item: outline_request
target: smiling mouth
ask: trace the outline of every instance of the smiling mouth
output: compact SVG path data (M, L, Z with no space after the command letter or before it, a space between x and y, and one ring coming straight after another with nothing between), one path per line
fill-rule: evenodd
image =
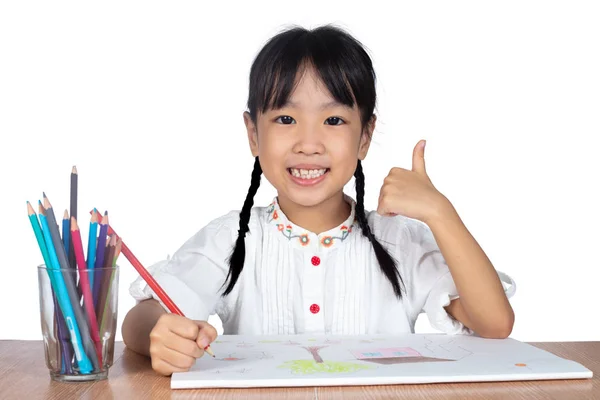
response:
M316 179L321 177L330 171L330 168L312 169L306 169L288 168L288 173L294 177L300 179L309 180Z

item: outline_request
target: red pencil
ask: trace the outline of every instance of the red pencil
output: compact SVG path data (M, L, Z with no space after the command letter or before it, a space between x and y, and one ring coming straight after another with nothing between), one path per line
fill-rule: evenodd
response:
M175 304L167 294L130 250L121 239L122 252L128 260L157 295L172 313L182 316L186 316L183 313ZM114 230L110 224L108 224L108 235L114 235L118 238L121 238ZM215 356L210 347L210 344L203 349L214 358Z
M84 300L84 304L88 320L91 335L96 347L99 365L102 367L102 345L100 340L92 294L87 272L85 270L87 267L84 256L83 247L79 228L75 217L71 217L71 233L74 252L77 265L80 275L80 282Z

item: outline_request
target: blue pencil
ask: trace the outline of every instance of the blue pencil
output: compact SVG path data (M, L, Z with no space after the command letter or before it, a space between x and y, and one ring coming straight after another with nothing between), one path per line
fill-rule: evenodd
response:
M65 249L67 253L69 253L70 245L70 220L67 209L65 210L62 223L62 234L63 244Z
M92 270L94 268L96 253L96 240L98 220L97 211L98 210L94 209L90 222L88 242L87 257L86 263L89 270L90 270L88 275L89 277L90 286L93 288L94 278L94 274Z
M70 300L65 282L60 272L60 267L55 248L52 244L53 242L51 237L49 224L44 214L40 212L39 216L45 241L47 245L48 254L51 262L51 272L53 276L50 283L55 286L54 289L57 295L60 307L63 313L67 327L70 333L70 337L71 341L79 368L82 373L90 373L92 370L92 365L82 346L82 339Z

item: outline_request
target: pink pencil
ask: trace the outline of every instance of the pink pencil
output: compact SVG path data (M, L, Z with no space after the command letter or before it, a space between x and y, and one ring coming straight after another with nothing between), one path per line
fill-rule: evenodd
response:
M96 347L99 365L102 367L102 345L100 341L99 333L93 299L89 281L87 273L83 270L87 269L87 265L84 257L83 248L79 228L75 218L71 216L71 233L73 246L77 265L80 275L80 281L84 299L84 305L87 312L86 315L90 329L91 335Z

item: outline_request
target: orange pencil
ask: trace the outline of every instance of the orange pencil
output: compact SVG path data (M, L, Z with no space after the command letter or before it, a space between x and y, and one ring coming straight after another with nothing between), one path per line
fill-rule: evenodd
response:
M109 307L110 302L108 297L106 297L101 315L103 315L99 318L100 322L100 328L103 333L106 327L105 325L107 322L107 317L106 308ZM114 247L114 256L110 258L112 259L112 264L106 266L110 267L115 267L119 256L121 251L122 242L121 238L118 238ZM115 273L115 270L112 270L110 276L109 287L112 285ZM117 237L115 234L113 238Z
M112 271L104 270L100 276L98 297L96 303L96 312L98 324L102 327L103 314L104 314L106 307L108 292L113 276ZM103 269L110 268L113 266L113 262L116 244L117 239L115 235L111 235L110 239L107 240L106 257L105 255Z
M93 299L87 272L85 270L87 266L85 261L79 227L75 218L71 216L71 233L76 262L80 275L80 280L84 301L84 305L87 312L88 323L90 328L90 333L95 345L98 358L99 365L102 366L102 345L100 341L99 333Z

